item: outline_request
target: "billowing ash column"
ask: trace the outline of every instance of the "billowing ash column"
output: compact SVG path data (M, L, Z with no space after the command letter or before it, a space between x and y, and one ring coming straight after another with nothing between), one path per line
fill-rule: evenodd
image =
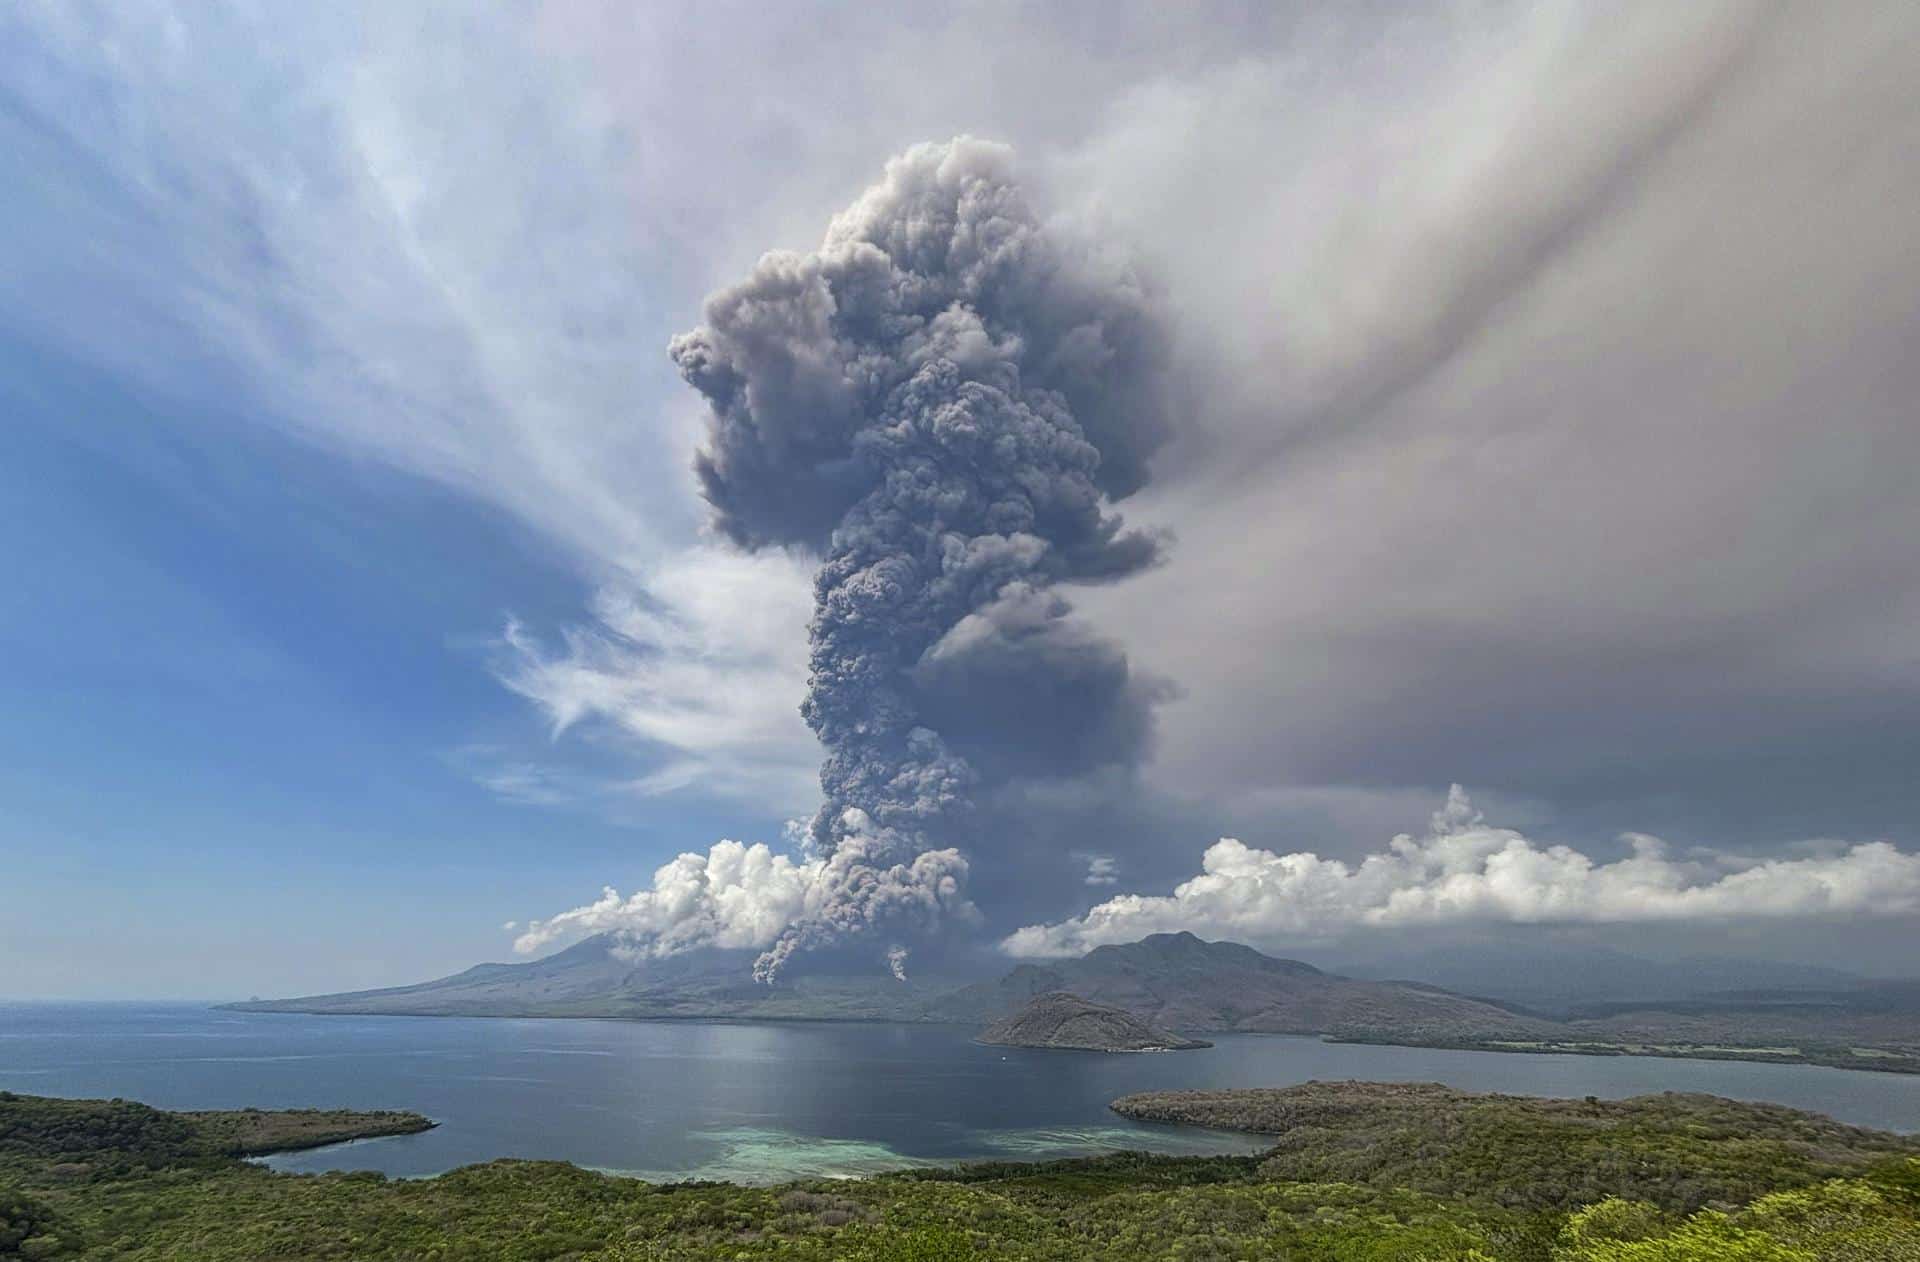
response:
M1148 456L1165 435L1165 339L1151 299L1129 267L1046 229L1013 182L1010 150L967 138L917 147L889 164L884 179L835 220L817 252L767 254L746 280L709 298L702 326L673 340L670 351L683 376L710 403L709 429L696 466L719 530L745 546L797 545L820 553L805 718L827 748L812 839L829 864L805 917L760 958L756 974L770 980L794 951L887 924L922 930L974 912L964 892L969 861L991 861L992 843L970 834L969 815L984 772L935 720L979 708L968 738L991 744L1000 695L1016 688L1071 740L1075 723L1114 727L1114 713L1145 705L1115 648L1073 620L1057 583L1118 579L1154 561L1156 541L1125 529L1108 505L1142 485Z

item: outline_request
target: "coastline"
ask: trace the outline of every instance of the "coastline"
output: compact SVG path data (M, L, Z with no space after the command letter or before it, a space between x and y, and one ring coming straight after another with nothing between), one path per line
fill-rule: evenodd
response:
M1807 1066L1898 1075L1920 1075L1920 1056L1875 1048L1876 1056L1803 1046L1781 1052L1779 1042L1748 1048L1733 1045L1666 1044L1655 1046L1631 1043L1402 1038L1340 1030L1310 1032L1182 1030L1203 1042L1209 1033L1298 1038L1302 1033L1328 1043L1516 1054L1643 1058ZM442 1011L393 1012L376 1009L280 1006L297 1001L242 1001L207 1005L209 1010L242 1012L257 1015L282 1015L504 1020L581 1020L658 1023L759 1024L897 1025L958 1028L979 1026L979 1022L905 1017L834 1015L753 1015L677 1013ZM1029 1048L1033 1050L1110 1050L1065 1048ZM1125 1050L1205 1050L1203 1049L1120 1049ZM1020 1046L984 1043L980 1046Z
M1505 1040L1408 1040L1360 1034L1323 1034L1323 1041L1340 1044L1410 1047L1491 1053L1713 1061L1807 1067L1902 1075L1920 1074L1920 1057L1897 1054L1865 1055L1801 1047L1783 1051L1776 1044L1765 1047L1712 1046L1683 1044L1651 1045L1639 1044L1528 1042Z

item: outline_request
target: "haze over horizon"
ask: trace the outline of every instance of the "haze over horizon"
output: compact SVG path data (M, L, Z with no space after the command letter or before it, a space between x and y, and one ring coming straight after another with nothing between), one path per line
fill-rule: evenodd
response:
M639 959L704 945L757 950L770 973L818 954L881 973L960 951L1009 964L1180 929L1320 962L1463 942L1579 941L1656 955L1733 954L1898 975L1920 922L1920 500L1907 487L1920 456L1918 11L1909 6L1388 6L1376 9L994 5L949 18L807 6L676 14L587 2L465 16L468 7L22 6L0 17L0 143L13 195L0 205L0 543L9 577L0 627L0 997L243 997L402 985L614 929Z

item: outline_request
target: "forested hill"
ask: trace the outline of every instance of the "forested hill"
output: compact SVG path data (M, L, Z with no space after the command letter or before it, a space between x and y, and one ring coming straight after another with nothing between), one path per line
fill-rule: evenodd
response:
M1379 1084L1321 1084L1284 1093L1237 1093L1160 1112L1286 1128L1271 1154L1169 1159L1136 1153L1032 1165L994 1164L761 1188L712 1183L655 1185L553 1162L500 1160L427 1179L386 1179L374 1174L283 1175L237 1159L234 1135L314 1136L354 1115L379 1129L399 1114L170 1114L127 1101L64 1101L0 1095L0 1258L138 1262L408 1262L430 1258L522 1262L955 1262L1285 1258L1290 1262L1909 1262L1920 1255L1920 1166L1910 1141L1800 1113L1701 1097L1659 1096L1624 1102L1530 1101Z
M1315 1082L1278 1089L1150 1092L1122 1097L1111 1106L1128 1119L1252 1132L1276 1137L1260 1168L1267 1176L1294 1181L1366 1183L1450 1195L1471 1186L1514 1208L1566 1208L1614 1195L1690 1210L1714 1203L1747 1200L1780 1185L1857 1174L1887 1159L1920 1153L1916 1138L1856 1127L1784 1106L1738 1101L1702 1094L1667 1093L1622 1099L1556 1099L1462 1092L1436 1083Z

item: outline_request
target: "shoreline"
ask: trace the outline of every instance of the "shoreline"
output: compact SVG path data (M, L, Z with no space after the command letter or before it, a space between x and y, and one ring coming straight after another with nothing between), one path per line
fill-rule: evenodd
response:
M1475 1052L1722 1062L1820 1068L1904 1076L1920 1075L1920 1056L1903 1056L1895 1052L1879 1056L1840 1054L1825 1055L1802 1048L1789 1052L1775 1050L1779 1045L1746 1049L1734 1046L1712 1047L1681 1044L1665 1045L1649 1051L1645 1045L1619 1044L1566 1045L1542 1041L1537 1044L1506 1041L1407 1041L1381 1037L1330 1034L1321 1036L1324 1042L1340 1044L1405 1047Z
M1402 1039L1358 1033L1222 1030L1175 1032L1192 1035L1243 1035L1253 1037L1310 1037L1326 1043L1478 1052L1707 1061L1813 1067L1902 1076L1920 1075L1920 1056L1875 1048L1879 1055L1827 1054L1803 1047L1791 1052L1778 1052L1779 1042L1747 1049L1729 1045L1712 1048L1684 1044L1664 1045L1658 1050L1643 1050L1644 1045L1600 1043L1573 1045L1543 1040L1537 1044L1498 1040ZM253 1006L249 1001L208 1005L208 1010L240 1012L252 1015L280 1015L497 1020L559 1020L746 1025L772 1024L885 1025L956 1028L977 1026L976 1022L860 1016L742 1016L719 1014L657 1014L637 1015L576 1013L442 1012L406 1012ZM1106 1049L1022 1048L1026 1050L1093 1051ZM1009 1044L988 1044L972 1039L979 1046L1020 1046ZM1206 1050L1184 1049L1123 1049L1128 1050Z

